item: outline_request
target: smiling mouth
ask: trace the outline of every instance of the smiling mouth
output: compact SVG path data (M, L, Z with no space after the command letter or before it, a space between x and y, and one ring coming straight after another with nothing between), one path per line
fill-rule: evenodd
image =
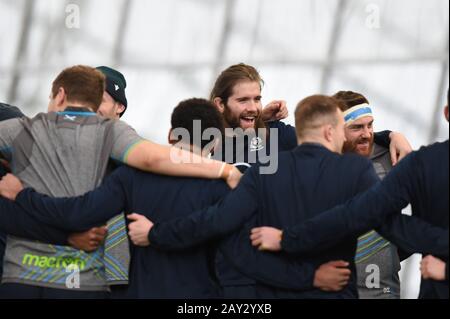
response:
M370 146L370 143L367 141L358 143L357 144L358 147L363 147L365 148Z
M254 124L256 119L257 118L252 116L250 117L241 117L241 121L242 121L248 124Z

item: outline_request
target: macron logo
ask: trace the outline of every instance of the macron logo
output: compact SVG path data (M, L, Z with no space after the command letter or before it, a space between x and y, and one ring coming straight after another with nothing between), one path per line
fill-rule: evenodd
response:
M115 91L119 90L119 86L116 84L114 84L115 90Z

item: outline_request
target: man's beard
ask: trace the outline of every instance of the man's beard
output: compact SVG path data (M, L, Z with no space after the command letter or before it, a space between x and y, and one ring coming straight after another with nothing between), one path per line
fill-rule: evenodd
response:
M245 121L246 119L247 118L254 117L253 124L254 125L250 126L243 128L244 130L249 129L267 128L261 116L261 111L255 112L244 112L240 114L237 116L231 113L229 107L225 105L225 109L223 115L225 121L228 126L229 127L234 129L238 128L242 128L241 123L241 121Z
M372 134L371 138L359 138L353 141L346 141L343 146L343 153L354 153L358 154L362 156L369 157L372 153L374 141L374 137ZM363 143L367 143L367 147L361 144Z

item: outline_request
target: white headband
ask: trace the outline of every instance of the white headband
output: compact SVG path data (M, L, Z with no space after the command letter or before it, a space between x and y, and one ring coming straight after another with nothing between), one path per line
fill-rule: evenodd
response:
M367 103L365 103L353 107L344 112L344 118L346 125L347 125L363 117L369 116L373 116L372 110L371 109Z

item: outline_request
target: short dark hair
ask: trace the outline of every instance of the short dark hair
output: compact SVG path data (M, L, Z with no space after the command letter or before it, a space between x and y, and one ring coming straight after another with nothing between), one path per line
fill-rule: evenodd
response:
M340 105L341 111L345 112L347 110L355 106L363 104L369 104L369 102L367 98L361 94L356 92L350 91L340 91L334 95L333 96L333 97L341 102Z
M200 120L201 129L201 133L203 136L204 131L210 128L215 128L219 130L223 137L224 131L224 124L222 115L212 103L206 99L194 98L182 101L178 105L173 111L171 118L171 125L172 129L179 128L184 128L190 133L190 144L203 148L207 145L212 142L214 138L212 137L208 140L195 141L194 137L194 120ZM195 142L200 142L200 145L196 145Z
M333 97L322 95L314 95L304 99L298 103L295 113L295 120L297 136L301 138L305 136L306 131L317 128L322 125L328 123L335 126L338 122L337 111L342 108L341 102Z
M97 112L102 100L104 89L105 91L105 76L100 71L88 66L77 65L65 69L57 76L52 85L52 94L54 98L58 93L59 88L64 88L68 102L77 102L83 104L84 106L92 108L94 112Z

